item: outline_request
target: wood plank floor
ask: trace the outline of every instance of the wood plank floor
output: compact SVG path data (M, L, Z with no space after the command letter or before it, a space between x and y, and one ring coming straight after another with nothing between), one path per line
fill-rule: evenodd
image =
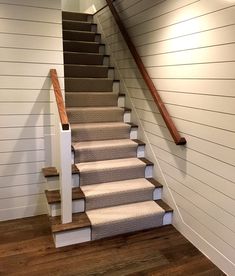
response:
M167 226L157 229L140 232L74 246L70 246L60 249L55 249L49 227L47 215L5 222L0 222L0 275L41 275L45 276L50 275L61 275L65 276L72 275L80 276L87 275L105 275L109 276L116 275L155 275L159 276L174 275L191 275L210 276L225 275L205 257L177 231L171 226Z

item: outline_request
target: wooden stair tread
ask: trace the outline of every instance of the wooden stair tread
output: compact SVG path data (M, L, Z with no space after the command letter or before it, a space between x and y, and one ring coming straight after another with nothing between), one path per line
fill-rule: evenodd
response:
M51 177L58 176L59 174L59 173L55 167L44 167L46 168L42 168L42 170L44 177Z
M157 188L161 188L164 186L156 180L157 179L151 178L147 178L147 180Z
M91 223L86 213L74 213L72 216L72 222L70 223L62 224L61 221L61 216L51 217L50 218L51 227L52 233L56 233L64 231L68 231L78 229L84 228L91 227Z
M46 168L42 168L42 170L44 177L48 178L49 177L58 177L59 175L59 174L58 170L54 167L44 167ZM79 171L75 165L76 164L72 164L72 174L79 174Z
M127 124L134 128L138 128L138 124L137 126L136 124L127 122L126 124Z
M146 144L142 141L138 139L132 139L132 141L136 143L140 146L145 146Z
M161 199L157 200L154 201L157 203L163 210L164 208L165 213L173 212L173 209L166 203Z
M61 201L60 191L58 190L47 190L45 191L48 204L51 204L60 203ZM83 199L86 197L80 188L81 187L76 187L72 188L72 200L76 200Z
M152 162L149 160L145 158L139 158L139 160L140 160L146 164L147 165L154 165L153 162Z

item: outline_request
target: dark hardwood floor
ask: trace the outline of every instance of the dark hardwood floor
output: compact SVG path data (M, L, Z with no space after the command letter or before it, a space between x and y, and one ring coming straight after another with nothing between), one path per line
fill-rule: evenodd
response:
M171 226L162 227L158 229L145 231L74 246L70 246L60 249L55 249L49 227L47 215L5 222L0 222L0 275L40 275L44 276L51 275L76 275L80 276L85 275L105 275L109 276L116 275L155 275L159 276L174 275L187 275L210 276L225 275L204 256L178 232Z

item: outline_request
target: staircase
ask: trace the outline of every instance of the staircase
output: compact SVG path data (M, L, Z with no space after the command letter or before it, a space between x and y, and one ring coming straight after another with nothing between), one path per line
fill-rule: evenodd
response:
M59 174L55 168L45 168L43 171L47 181L46 195L52 232L57 247L83 242L150 228L157 227L171 223L172 209L161 200L162 185L152 178L153 163L144 158L144 143L137 139L138 126L130 122L131 110L124 107L125 97L119 90L119 81L114 79L114 68L109 66L109 56L105 55L105 45L101 43L101 36L97 31L97 25L92 23L92 16L87 14L63 12L63 32L65 87L65 102L72 133L72 145L73 219L71 223L62 224L60 216L60 193L58 189L58 180Z

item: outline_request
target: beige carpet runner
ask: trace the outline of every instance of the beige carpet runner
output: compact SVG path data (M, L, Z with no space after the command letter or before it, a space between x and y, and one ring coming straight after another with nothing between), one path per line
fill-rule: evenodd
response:
M124 122L125 109L118 106L118 93L113 91L113 81L110 77L109 70L114 70L103 63L108 58L98 51L103 45L99 44L100 35L94 33L94 25L89 24L87 16L73 13L64 13L63 26L65 73L66 108L72 131L72 142L76 166L80 172L79 179L81 188L85 196L85 207L92 226L92 239L98 239L109 236L155 227L162 225L164 210L153 201L153 194L155 186L145 178L146 163L137 158L138 143L130 138L131 124Z

